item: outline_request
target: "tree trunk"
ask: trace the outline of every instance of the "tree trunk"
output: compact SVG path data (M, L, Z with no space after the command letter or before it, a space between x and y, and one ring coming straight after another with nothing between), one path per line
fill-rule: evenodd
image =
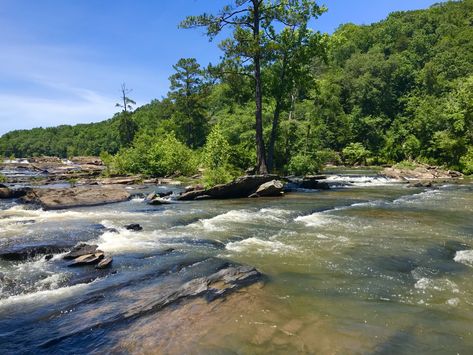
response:
M259 12L261 4L260 0L252 0L254 12L253 26L253 35L258 47L253 59L254 63L255 89L255 98L256 110L255 114L256 122L256 146L257 160L256 169L258 174L267 174L268 172L266 161L266 157L263 134L262 109L262 89L260 61L261 60L260 49L260 41L259 37L260 31L260 12Z

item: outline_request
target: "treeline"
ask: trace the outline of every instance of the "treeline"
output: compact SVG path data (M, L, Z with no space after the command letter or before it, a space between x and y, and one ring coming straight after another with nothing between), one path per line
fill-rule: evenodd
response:
M267 164L271 171L300 174L317 171L324 162L359 164L383 164L410 160L446 166L473 174L473 0L437 4L426 10L393 13L385 20L369 26L343 25L331 36L308 30L307 20L323 14L324 8L311 7L309 13L298 7L283 9L277 14L269 7L261 9L276 19L284 18L285 23L294 22L278 31L271 27L264 28L268 35L265 40L259 39L258 47L244 47L242 43L251 38L249 30L235 28L232 37L221 44L225 54L221 63L204 68L193 58L181 59L174 67L175 72L170 78L170 91L166 97L132 111L120 113L110 120L93 124L9 132L0 139L0 151L6 156L58 155L62 156L103 154L113 172L140 172L152 175L165 175L175 173L192 174L199 166L213 172L208 181L218 181L220 175L230 176L255 165L259 159L255 142L255 89L255 48L260 50L262 105L262 133ZM205 26L210 34L212 16L188 18L185 27Z

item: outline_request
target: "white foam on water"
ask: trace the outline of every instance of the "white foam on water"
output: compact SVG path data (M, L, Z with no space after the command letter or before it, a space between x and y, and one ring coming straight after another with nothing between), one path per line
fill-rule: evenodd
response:
M425 277L422 277L416 282L414 286L416 289L423 290L439 291L443 292L445 291L455 293L459 293L460 291L456 283L446 278L437 279L433 279Z
M457 251L455 257L454 256L454 261L460 263L473 267L473 250L464 250L460 251Z
M189 227L196 228L202 228L208 231L224 231L230 228L233 228L235 224L239 224L259 222L266 223L285 223L283 216L290 212L285 210L268 208L264 208L258 211L244 210L231 210L227 212L208 219L202 219L197 222L190 224Z
M119 233L108 231L104 233L94 242L98 245L98 248L106 253L117 254L128 252L145 252L158 249L163 245L160 242L160 231L154 231L150 232L146 231L133 231L122 228L115 228ZM104 220L103 224L107 226L113 226L113 225Z
M270 253L276 253L278 254L286 252L295 251L298 249L296 247L288 245L278 241L274 241L264 240L258 238L252 237L241 241L228 243L226 246L227 250L235 252L247 252Z
M0 299L0 311L5 311L10 309L15 312L19 311L18 310L18 306L29 304L34 304L36 305L46 303L54 303L66 298L73 296L77 294L82 293L89 287L90 287L91 283L88 284L80 284L72 286L34 292L11 296L4 299Z
M300 216L294 219L294 221L298 222L302 222L304 224L309 227L317 227L326 225L332 223L334 223L334 217L327 214L328 213L321 212L317 212L310 215L304 216Z
M341 183L341 184L345 183L348 185L345 187L357 187L378 186L385 186L390 185L397 182L397 180L381 176L358 176L336 175L328 175L324 181L329 182Z

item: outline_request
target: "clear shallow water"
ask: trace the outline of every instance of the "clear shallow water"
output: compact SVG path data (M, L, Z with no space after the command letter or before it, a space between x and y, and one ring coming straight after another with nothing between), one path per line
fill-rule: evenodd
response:
M186 202L162 206L149 206L137 198L125 203L99 207L49 212L29 209L4 201L0 215L0 248L22 245L92 242L114 257L113 274L106 274L90 284L81 283L84 271L66 268L59 256L49 263L41 258L22 263L0 262L0 273L13 282L0 288L0 346L7 352L83 352L112 350L121 352L218 353L410 353L469 354L473 346L473 185L467 182L461 185L447 185L435 190L412 189L380 179L352 177L346 178L332 177L333 181L351 181L351 186L330 191L296 192L279 199L268 199ZM145 312L133 318L127 316L137 309L141 309L173 285L210 272L225 260L255 266L268 277L265 284L250 287L227 299L210 304L198 299L160 312ZM127 231L121 227L131 222L143 225L143 232ZM164 255L160 252L172 246L176 251ZM119 233L108 232L103 227L116 228Z

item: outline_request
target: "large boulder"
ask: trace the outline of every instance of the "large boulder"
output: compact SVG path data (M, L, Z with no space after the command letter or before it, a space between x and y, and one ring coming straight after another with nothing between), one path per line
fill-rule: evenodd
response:
M260 187L249 197L270 197L281 196L283 193L284 184L281 181L277 180L273 180L260 185Z
M64 209L69 208L87 206L92 206L125 201L130 198L130 194L122 187L115 186L111 187L99 186L90 186L86 187L63 188L45 189L33 189L20 199L26 203L32 203L37 204L46 210Z

